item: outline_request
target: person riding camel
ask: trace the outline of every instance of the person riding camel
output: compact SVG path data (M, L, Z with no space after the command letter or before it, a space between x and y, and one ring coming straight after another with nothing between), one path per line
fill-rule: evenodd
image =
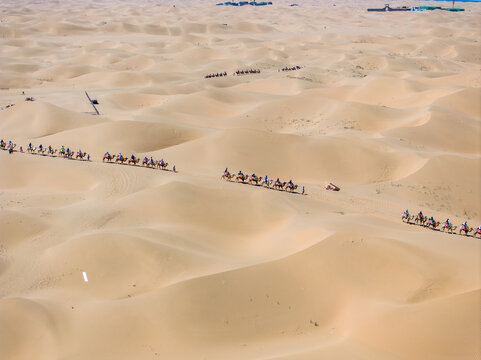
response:
M150 157L149 163L152 164L154 164L154 161L152 157Z
M118 158L120 161L123 157L121 153L118 154Z
M135 161L135 157L133 153L130 158L132 161Z
M39 150L42 150L43 148L42 144L39 145Z
M434 224L434 220L433 216L431 216L428 221L428 224Z
M423 219L424 216L421 210L418 214L418 218L421 219Z
M450 219L448 217L445 222L445 226L447 227L451 227Z
M107 151L104 156L105 157L107 158L111 156L110 155L108 151Z
M292 181L293 180L289 180L288 184L290 187L294 187L294 185Z
M251 176L251 179L254 180L257 178L254 172Z
M463 229L461 230L465 230L469 229L467 222L466 220L465 223L464 221L461 227Z
M268 183L268 179L267 174L264 178L264 182L267 183Z
M279 178L277 178L275 183L276 185L280 185L280 181Z
M227 166L226 169L224 171L224 175L228 175L229 174Z
M67 147L66 152L68 154L70 154L70 150L69 147ZM41 146L41 145L40 144L40 146Z
M5 141L4 143L3 139L0 140L0 145L1 147L5 146Z

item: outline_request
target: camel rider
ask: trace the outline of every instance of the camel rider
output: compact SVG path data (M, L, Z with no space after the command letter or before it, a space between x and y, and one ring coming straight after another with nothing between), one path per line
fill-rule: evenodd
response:
M110 156L109 152L107 151L104 156L105 158L109 158Z
M42 150L43 148L42 144L39 145L39 150Z
M164 162L163 157L160 161L160 165L163 166L164 164Z
M267 174L264 178L264 182L267 183L268 183L268 179Z
M481 233L481 225L480 225L477 230L477 233Z
M289 180L288 186L289 185L291 187L295 186L294 185L292 181L293 180Z
M467 230L468 228L467 221L465 221L464 223L463 221L462 228L463 229Z
M10 140L9 139L8 146L11 146L12 145L12 141Z
M251 179L254 180L257 178L254 172L251 176Z
M29 149L33 148L32 147L32 143L30 142L28 146Z
M409 212L407 208L404 213L405 217L409 217Z
M120 154L119 152L118 158L120 161L123 157L121 153Z
M445 226L447 227L451 227L450 219L448 217L445 222Z
M421 210L418 214L418 218L421 219L423 219L424 215L423 217L423 214Z
M134 154L132 154L130 159L133 161L135 161L135 157Z
M276 180L276 184L279 185L280 183L280 181L278 177Z
M154 164L154 161L152 157L150 157L150 163L153 164Z
M69 147L67 147L66 152L68 154L70 154L70 150ZM41 145L40 146L41 148Z
M229 174L227 166L224 172L224 175L228 175Z
M434 220L432 215L431 217L430 217L428 222L431 224L434 224Z
M5 143L2 138L0 141L0 146L2 146L2 148L5 144Z
M50 144L48 147L49 153L52 149L52 147Z

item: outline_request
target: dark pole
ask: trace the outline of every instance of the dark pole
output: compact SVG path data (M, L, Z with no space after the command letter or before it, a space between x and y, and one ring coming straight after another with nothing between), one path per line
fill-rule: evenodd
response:
M97 115L100 115L99 112L93 103L86 90L85 93L90 103L93 107Z

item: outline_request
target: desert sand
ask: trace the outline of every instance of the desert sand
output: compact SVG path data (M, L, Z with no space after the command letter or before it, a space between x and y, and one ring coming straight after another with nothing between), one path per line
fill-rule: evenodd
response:
M457 2L466 12L367 13L365 8L385 6L381 1L303 1L293 8L290 1L276 1L269 7L220 7L213 1L102 1L3 0L0 9L0 138L23 146L24 153L0 151L0 359L74 360L95 359L256 359L473 360L481 358L481 239L403 223L400 214L406 209L460 225L464 221L475 228L481 224L481 5ZM224 169L293 181L300 186L294 194L220 179ZM167 160L178 172L101 162L105 152ZM27 144L86 150L92 161L78 161L26 153ZM83 91L99 101L100 116L95 115ZM261 69L260 74L231 75L241 69ZM342 187L339 193L323 189L327 181ZM226 71L229 76L205 80L204 75ZM407 1L394 5L434 5L430 2ZM283 72L280 68L299 65L301 70Z

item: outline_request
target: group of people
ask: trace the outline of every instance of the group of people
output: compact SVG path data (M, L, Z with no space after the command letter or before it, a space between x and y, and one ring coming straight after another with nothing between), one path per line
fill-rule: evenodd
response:
M269 179L267 175L263 176L258 176L254 173L250 175L244 174L241 170L236 174L231 174L227 168L223 172L222 178L228 180L235 180L236 182L240 182L258 185L276 189L280 190L284 190L294 192L298 187L298 185L293 183L293 181L283 182L278 178L274 181L273 179ZM302 194L306 193L305 192L304 185L302 188Z
M13 153L14 150L16 146L17 145L10 140L9 139L8 143L1 139L0 142L0 149L3 150L7 150L10 154Z
M428 217L424 215L421 210L416 216L409 214L408 208L402 214L402 222L406 221L408 223L412 223L412 221L417 224L430 228L435 229L442 223L435 220L433 216ZM464 233L464 235L468 235L470 232L474 231L473 236L481 235L481 225L477 228L471 228L465 220L459 227L459 234ZM448 217L444 222L442 226L443 233L446 229L450 233L454 232L458 226L452 224L452 223Z
M106 160L109 162L113 161L122 163L126 163L130 165L136 165L140 163L141 159L140 157L136 157L133 153L130 157L125 156L120 153L117 155L110 154L108 151L104 155L102 161ZM167 171L168 162L163 159L158 160L154 160L152 156L149 157L145 156L144 157L141 165L143 166L155 168L156 167ZM171 171L176 172L176 168L174 164Z
M248 70L238 70L233 74L236 75L240 75L253 74L257 74L261 72L260 69L250 69Z
M204 78L208 78L221 77L226 77L228 76L226 72L220 72L222 73L209 74L205 75Z
M299 66L295 66L291 67L285 67L279 70L284 72L287 71L292 71L299 70L303 67Z

